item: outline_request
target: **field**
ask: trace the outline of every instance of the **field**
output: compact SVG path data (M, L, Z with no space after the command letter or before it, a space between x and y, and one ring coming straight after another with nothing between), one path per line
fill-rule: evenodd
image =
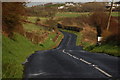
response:
M77 17L83 15L89 15L89 12L80 13L76 12L60 12L56 14L56 17Z
M37 19L38 18L42 21L46 20L48 18L43 17L28 17L27 20L33 23L35 23Z
M92 14L89 12L59 12L57 13L56 13L55 17L56 19L59 18L72 17L70 18L74 17L78 17L83 15L87 15L87 16ZM27 20L33 23L35 23L37 19L38 18L42 21L44 21L48 19L49 18L44 17L28 17L28 19ZM116 16L114 17L120 16L120 12L112 12L112 16Z
M80 12L61 12L57 13L55 17L64 17L62 18L67 17L77 17L83 15L90 15L92 13L88 12L84 12L78 13ZM112 12L112 16L120 16L120 13L118 12Z
M120 12L112 12L112 16L116 16L114 17L120 16Z
M25 30L26 31L31 32L32 31L36 31L43 30L45 29L41 26L38 26L34 24L26 23L24 24L23 25L23 26Z

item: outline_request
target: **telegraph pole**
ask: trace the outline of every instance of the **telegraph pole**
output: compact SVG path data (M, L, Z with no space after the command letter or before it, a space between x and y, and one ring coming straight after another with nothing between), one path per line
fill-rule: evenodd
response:
M113 6L114 0L112 0L111 5L111 6L108 19L107 28L107 32L109 30L110 26L111 15Z

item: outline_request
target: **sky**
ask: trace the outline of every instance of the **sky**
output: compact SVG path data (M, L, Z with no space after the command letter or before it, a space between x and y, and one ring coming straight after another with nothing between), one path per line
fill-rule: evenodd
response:
M32 7L31 6L43 4L49 2L94 2L92 1L101 2L111 2L113 0L27 0L31 2L31 3L27 4L28 7ZM116 3L116 1L120 1L120 0L114 0Z
M113 0L28 0L34 2L91 2L96 1L100 2L103 1L107 1L108 2ZM118 0L114 0L115 1L120 1Z

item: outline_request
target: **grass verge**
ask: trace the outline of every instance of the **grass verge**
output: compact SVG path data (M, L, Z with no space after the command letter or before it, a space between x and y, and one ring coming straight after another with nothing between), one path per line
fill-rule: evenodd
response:
M13 39L11 39L3 35L2 41L3 39L2 46L2 51L3 49L2 55L3 65L2 63L3 69L2 67L3 72L2 77L5 78L22 78L23 72L23 68L22 64L25 60L30 54L34 53L34 51L43 50L51 49L58 46L63 37L63 34L61 33L57 40L54 43L51 39L55 37L56 36L55 32L54 34L51 33L45 41L44 43L41 44L43 45L39 44L34 44L26 38L23 36L17 33L15 33Z
M113 43L115 42L111 43L109 43L103 44L99 46L93 45L87 47L84 49L91 52L100 53L105 53L113 56L117 56L120 57L120 46L116 46L118 45Z
M45 50L51 49L57 47L63 38L63 34L61 33L58 38L54 43L53 38L57 36L57 34L56 34L50 33L52 34L49 34L48 38L42 43L38 45L42 46L42 48L40 49Z
M18 34L16 34L15 33L14 38L13 40L8 38L9 37L5 37L3 34L2 50L3 50L2 55L3 64L2 67L3 65L2 71L3 69L3 78L22 78L23 69L22 62L24 62L27 56L34 52L35 51L40 49L40 46L33 44L28 40L24 37Z

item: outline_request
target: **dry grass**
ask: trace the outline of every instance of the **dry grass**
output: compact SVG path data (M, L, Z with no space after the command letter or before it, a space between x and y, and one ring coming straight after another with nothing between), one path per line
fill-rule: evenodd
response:
M82 38L83 36L82 41L83 42L88 42L92 44L95 44L96 42L97 37L97 33L95 28L88 25L89 24L84 24L83 31L81 31L81 34L83 34Z
M106 42L109 41L115 41L119 39L118 37L120 37L119 27L119 23L118 19L117 19L113 17L112 16L110 25L109 30L106 30L106 28L103 28L102 31L102 35L104 39Z

